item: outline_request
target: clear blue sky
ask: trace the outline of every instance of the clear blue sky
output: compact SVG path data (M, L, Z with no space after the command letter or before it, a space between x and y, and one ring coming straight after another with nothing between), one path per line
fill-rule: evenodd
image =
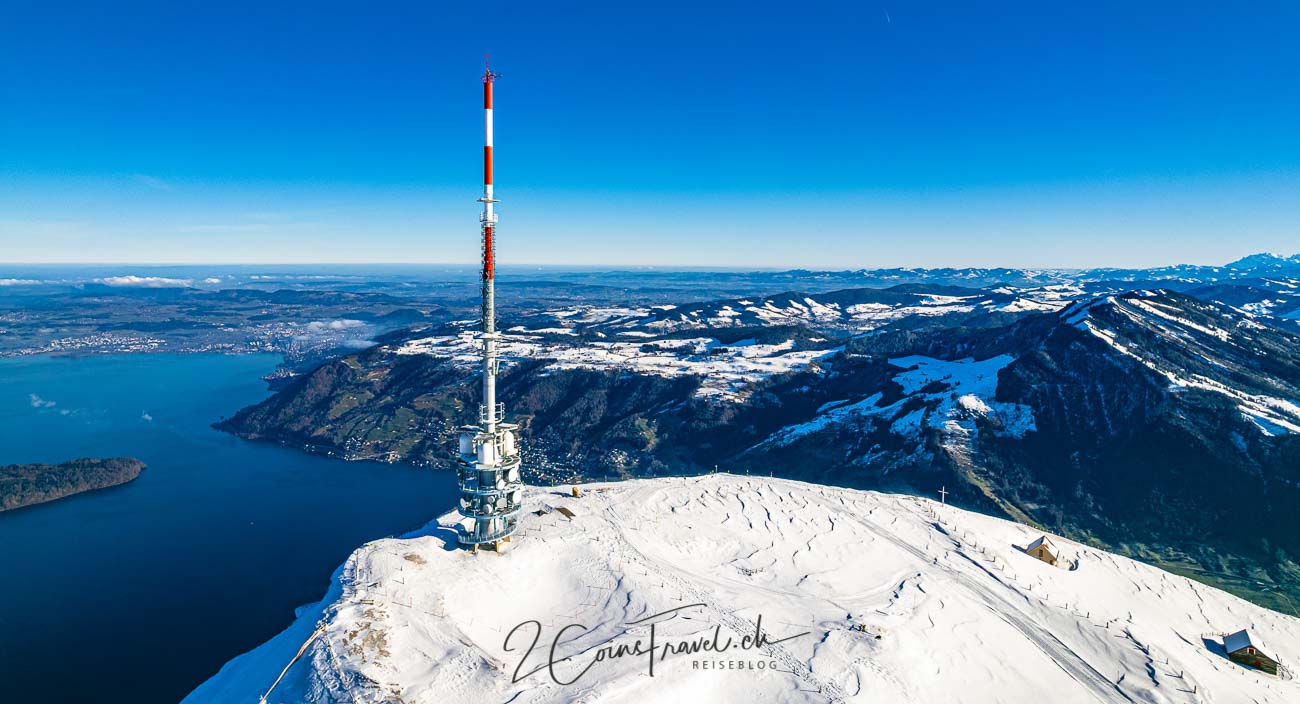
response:
M523 2L301 3L239 2L77 3L7 0L0 15L0 261L243 262L468 262L476 259L483 52L503 75L497 89L497 171L503 262L852 268L902 265L1140 265L1222 262L1253 251L1300 251L1300 6L1293 2L1133 3L816 2Z

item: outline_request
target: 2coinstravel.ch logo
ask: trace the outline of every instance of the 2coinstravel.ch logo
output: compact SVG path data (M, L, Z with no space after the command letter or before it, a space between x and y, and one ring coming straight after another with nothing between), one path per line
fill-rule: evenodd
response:
M531 630L531 640L521 655L512 675L512 682L517 682L544 669L555 683L565 686L577 682L598 666L630 657L641 657L645 659L648 675L655 676L655 663L663 663L669 656L686 655L708 655L712 657L693 659L691 669L759 671L779 669L775 660L766 657L752 658L720 657L727 653L761 652L764 648L809 635L810 630L776 639L764 631L760 614L752 632L738 638L723 634L723 626L714 626L710 635L681 639L660 639L656 627L661 621L707 605L695 603L656 613L626 624L628 629L648 627L648 633L629 642L612 642L572 655L563 655L557 652L565 641L565 635L578 636L592 629L580 623L571 623L559 629L551 640L544 663L524 672L524 665L538 648L543 629L540 620L529 620L516 625L506 636L503 647L506 652L515 652Z

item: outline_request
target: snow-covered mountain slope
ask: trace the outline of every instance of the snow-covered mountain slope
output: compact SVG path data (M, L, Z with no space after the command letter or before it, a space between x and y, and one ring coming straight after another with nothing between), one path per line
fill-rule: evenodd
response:
M843 348L824 344L808 349L797 349L795 340L789 338L770 345L749 339L723 344L714 337L680 338L626 342L583 341L571 344L549 342L535 333L507 332L502 335L499 350L507 365L526 359L545 360L545 371L582 369L613 370L671 378L689 376L701 379L696 395L738 401L747 386L772 376L802 370L819 360L833 356ZM432 336L408 340L391 349L394 355L426 355L450 359L462 369L471 370L480 360L479 343L475 333L465 331L457 335Z
M1300 432L1300 388L1286 380L1295 376L1277 371L1293 371L1300 362L1300 354L1291 343L1295 338L1278 336L1278 332L1224 305L1154 292L1137 292L1073 304L1061 314L1065 321L1103 341L1121 355L1130 358L1167 380L1171 391L1193 390L1221 395L1235 403L1242 416L1267 435Z
M943 293L931 293L923 290L871 289L854 289L817 294L790 292L759 298L718 301L656 309L647 319L622 323L623 328L634 324L643 329L663 333L702 328L803 324L818 327L866 331L910 317L930 318L952 314L973 313L977 308L992 309L1013 304L1019 300L1014 295L982 292L974 289L944 290L952 287L936 287Z
M879 392L857 402L835 402L823 405L813 419L783 428L758 446L787 445L798 439L831 427L862 429L868 419L873 419L901 438L924 438L923 427L934 430L940 447L968 455L972 452L970 441L979 431L977 420L1001 436L1020 438L1035 429L1032 409L1016 404L996 401L998 373L1015 359L1009 355L1000 355L984 360L966 359L949 361L918 355L888 359L889 365L902 369L892 379L902 392L898 398L886 403ZM880 461L878 455L869 461Z
M695 474L718 466L854 488L910 487L931 492L945 485L963 505L992 511L1192 574L1287 613L1300 613L1300 431L1300 338L1236 307L1170 291L1136 291L1091 298L1053 312L1020 314L1004 325L890 329L843 337L795 326L721 329L646 337L509 333L500 384L523 428L526 479L538 485L611 477ZM267 401L242 411L226 425L247 438L264 438L352 457L438 463L455 454L447 435L476 404L473 342L451 330L397 336L359 354L323 365ZM592 312L592 320L627 318L626 310Z
M1300 621L1134 561L1059 539L1065 566L1050 566L1019 551L1039 535L1028 527L911 497L729 475L588 485L580 499L560 490L532 489L523 533L505 554L472 554L452 548L454 513L405 538L376 541L361 548L339 569L323 602L301 609L295 625L259 648L234 660L185 700L193 704L215 702L269 702L846 702L1292 702L1300 700L1300 682L1248 670L1225 659L1212 634L1246 628L1286 664L1300 662ZM648 647L652 621L656 646L653 678L645 654L613 657L618 648ZM699 641L722 644L731 638L726 652L676 653L678 646ZM742 638L760 628L769 643L743 650ZM544 668L554 642L554 677Z
M525 360L544 360L543 373L568 370L618 371L669 378L693 377L701 381L694 395L720 401L743 401L753 386L777 375L801 372L839 353L854 334L868 333L889 326L923 326L940 318L955 326L958 321L985 321L972 327L1003 323L1029 314L1058 311L1083 294L1081 290L1057 285L1025 292L1007 287L988 292L951 286L906 285L884 290L852 289L819 294L785 293L771 296L652 307L643 309L584 306L530 315L504 332L499 351L507 366ZM397 356L423 355L450 360L461 369L472 369L480 356L472 321L463 321L422 336L401 338L380 348Z
M954 321L983 316L1057 310L1085 293L1081 287L1062 285L1021 289L1003 286L990 291L954 286L912 284L880 289L858 288L816 293L791 291L772 295L655 306L644 310L621 309L621 315L606 315L607 308L585 307L534 315L519 331L572 333L584 331L618 337L657 336L696 330L800 325L827 332L864 332L911 322L921 326L941 317Z

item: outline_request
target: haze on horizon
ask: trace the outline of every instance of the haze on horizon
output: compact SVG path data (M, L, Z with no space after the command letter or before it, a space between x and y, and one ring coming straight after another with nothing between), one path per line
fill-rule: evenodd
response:
M1245 10L1207 4L970 7L960 3L811 3L775 10L743 3L553 6L519 3L442 7L400 2L384 13L359 13L343 4L315 4L312 12L237 2L199 9L166 3L92 3L74 12L31 3L11 8L0 30L0 262L243 263L476 262L482 54L489 50L498 71L496 142L503 264L842 269L894 267L1150 267L1179 263L1222 264L1261 250L1293 255L1300 245L1300 51L1300 5L1269 1Z

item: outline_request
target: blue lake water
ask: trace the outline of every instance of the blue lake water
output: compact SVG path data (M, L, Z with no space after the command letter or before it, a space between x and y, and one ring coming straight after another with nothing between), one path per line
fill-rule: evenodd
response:
M0 359L0 464L63 461L77 457L133 456L149 466L134 483L0 514L0 701L174 703L232 658L274 635L292 620L294 608L322 597L333 570L362 542L414 529L455 505L452 474L392 465L343 462L269 444L248 442L211 429L209 424L269 395L260 377L276 368L277 355L119 355L101 357Z

